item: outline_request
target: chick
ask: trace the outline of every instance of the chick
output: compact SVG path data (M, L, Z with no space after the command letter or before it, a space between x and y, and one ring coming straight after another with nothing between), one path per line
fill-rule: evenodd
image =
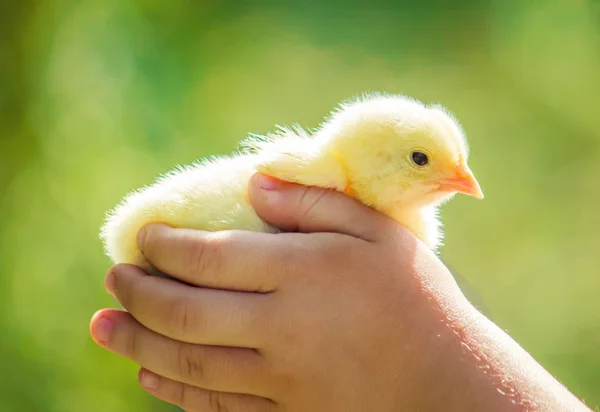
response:
M264 136L251 135L244 143L242 151L230 157L213 158L178 168L149 185L126 196L116 208L109 212L101 233L107 254L116 263L130 263L152 270L137 247L136 238L138 231L149 222L163 222L172 226L213 231L236 229L277 233L278 229L261 220L254 211L246 196L249 178L258 171L286 181L332 189L342 192L388 215L406 227L432 249L437 250L442 240L441 224L437 212L438 206L458 192L483 199L480 186L467 165L468 146L460 126L454 117L441 106L428 106L414 99L399 95L369 94L341 103L313 134L298 127L279 127L278 132Z

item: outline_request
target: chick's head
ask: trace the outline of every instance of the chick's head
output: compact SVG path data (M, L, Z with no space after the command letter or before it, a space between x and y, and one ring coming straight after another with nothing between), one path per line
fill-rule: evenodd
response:
M413 99L395 95L387 96L378 95L366 97L343 104L332 115L319 132L325 145L341 164L347 176L347 192L361 201L384 211L401 207L419 207L438 204L450 198L457 192L483 199L483 194L477 181L467 164L468 148L464 134L458 122L442 106L427 106Z

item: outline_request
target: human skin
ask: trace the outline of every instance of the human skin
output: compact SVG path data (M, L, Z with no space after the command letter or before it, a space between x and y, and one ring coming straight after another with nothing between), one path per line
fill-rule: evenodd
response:
M211 233L152 224L140 232L139 245L146 258L157 268L177 280L149 276L133 265L117 265L107 273L106 288L127 310L104 309L93 315L90 333L98 344L141 365L139 380L146 392L189 411L252 411L321 412L344 411L590 411L506 334L475 309L462 294L452 276L435 255L399 224L339 193L280 182L257 174L249 184L249 197L261 218L291 233L272 234L237 231Z

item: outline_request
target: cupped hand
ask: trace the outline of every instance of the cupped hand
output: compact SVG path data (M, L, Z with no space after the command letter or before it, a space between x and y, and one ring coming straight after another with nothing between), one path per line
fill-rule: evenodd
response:
M116 265L107 275L106 286L128 312L106 309L97 313L92 320L92 336L100 345L141 365L139 378L144 389L155 396L190 411L281 411L298 412L343 411L514 410L528 403L527 391L513 385L523 373L505 365L520 362L507 356L505 346L487 343L485 335L497 333L468 303L447 270L429 250L399 224L337 192L294 185L257 175L252 179L248 193L257 212L263 219L289 232L277 234L231 231L212 233L153 224L140 232L139 247L154 267L180 281L149 276L133 265Z

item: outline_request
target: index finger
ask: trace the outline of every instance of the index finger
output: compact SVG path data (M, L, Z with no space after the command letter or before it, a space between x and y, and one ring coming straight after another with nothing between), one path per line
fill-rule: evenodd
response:
M298 249L307 246L303 244L291 246L285 234L276 235L257 232L231 231L210 232L180 228L173 228L163 224L153 223L142 229L138 237L138 245L144 256L152 265L162 272L187 283L203 287L253 292L270 292L276 290L280 284L284 270L294 266L293 261L298 259Z

